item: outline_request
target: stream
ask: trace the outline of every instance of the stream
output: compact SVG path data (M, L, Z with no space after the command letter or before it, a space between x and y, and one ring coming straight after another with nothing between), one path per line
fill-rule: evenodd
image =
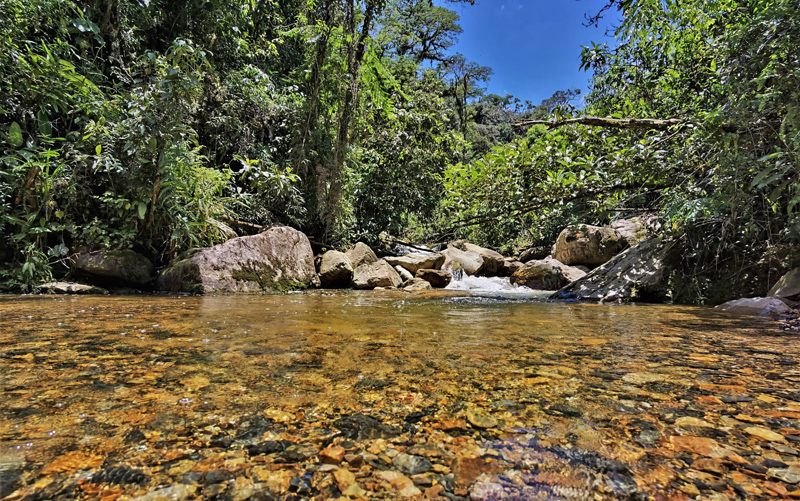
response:
M690 499L770 499L800 496L800 375L797 337L781 332L772 321L723 315L706 308L645 305L602 305L543 301L546 293L511 288L487 279L450 286L457 290L413 295L396 292L319 291L269 296L168 297L0 296L0 498L7 500L132 500L469 499L473 500Z

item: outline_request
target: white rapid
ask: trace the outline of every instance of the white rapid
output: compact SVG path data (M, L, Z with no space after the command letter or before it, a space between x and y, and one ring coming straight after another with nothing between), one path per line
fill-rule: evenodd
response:
M517 285L511 283L509 278L497 277L479 277L464 275L460 277L458 273L454 273L454 280L445 288L449 290L456 290L469 292L472 296L503 299L547 299L552 293L552 291L540 291Z

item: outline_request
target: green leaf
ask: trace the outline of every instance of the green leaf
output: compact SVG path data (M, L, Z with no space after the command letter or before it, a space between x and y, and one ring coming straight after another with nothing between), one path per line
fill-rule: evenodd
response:
M96 153L98 156L101 155L102 151L102 145L100 144L98 144L95 149Z
M39 110L37 115L39 131L42 135L48 136L52 136L52 128L51 124L47 115L43 110Z
M145 217L147 208L146 204L141 202L137 202L138 217L143 220Z
M17 122L13 122L9 128L8 139L9 143L13 146L18 148L22 146L24 142L20 126Z

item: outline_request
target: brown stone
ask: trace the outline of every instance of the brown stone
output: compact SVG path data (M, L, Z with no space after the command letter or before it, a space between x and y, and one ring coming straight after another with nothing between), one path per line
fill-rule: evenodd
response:
M452 465L452 469L456 485L460 487L467 488L483 473L489 470L487 463L482 458L478 457L471 458L460 456L455 459Z
M345 456L345 448L338 446L331 446L319 452L319 456L320 462L326 464L333 464L338 465L344 460Z
M424 280L430 283L433 288L444 288L448 286L452 279L452 274L447 271L435 269L421 269L416 272L416 277Z

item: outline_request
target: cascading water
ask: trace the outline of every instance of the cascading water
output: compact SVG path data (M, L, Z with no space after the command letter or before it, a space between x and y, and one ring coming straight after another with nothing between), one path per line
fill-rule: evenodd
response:
M512 284L509 277L479 277L467 275L460 270L453 271L452 269L448 269L453 275L453 279L446 289L469 292L472 296L503 299L547 299L552 292L550 291L539 291L522 286Z

